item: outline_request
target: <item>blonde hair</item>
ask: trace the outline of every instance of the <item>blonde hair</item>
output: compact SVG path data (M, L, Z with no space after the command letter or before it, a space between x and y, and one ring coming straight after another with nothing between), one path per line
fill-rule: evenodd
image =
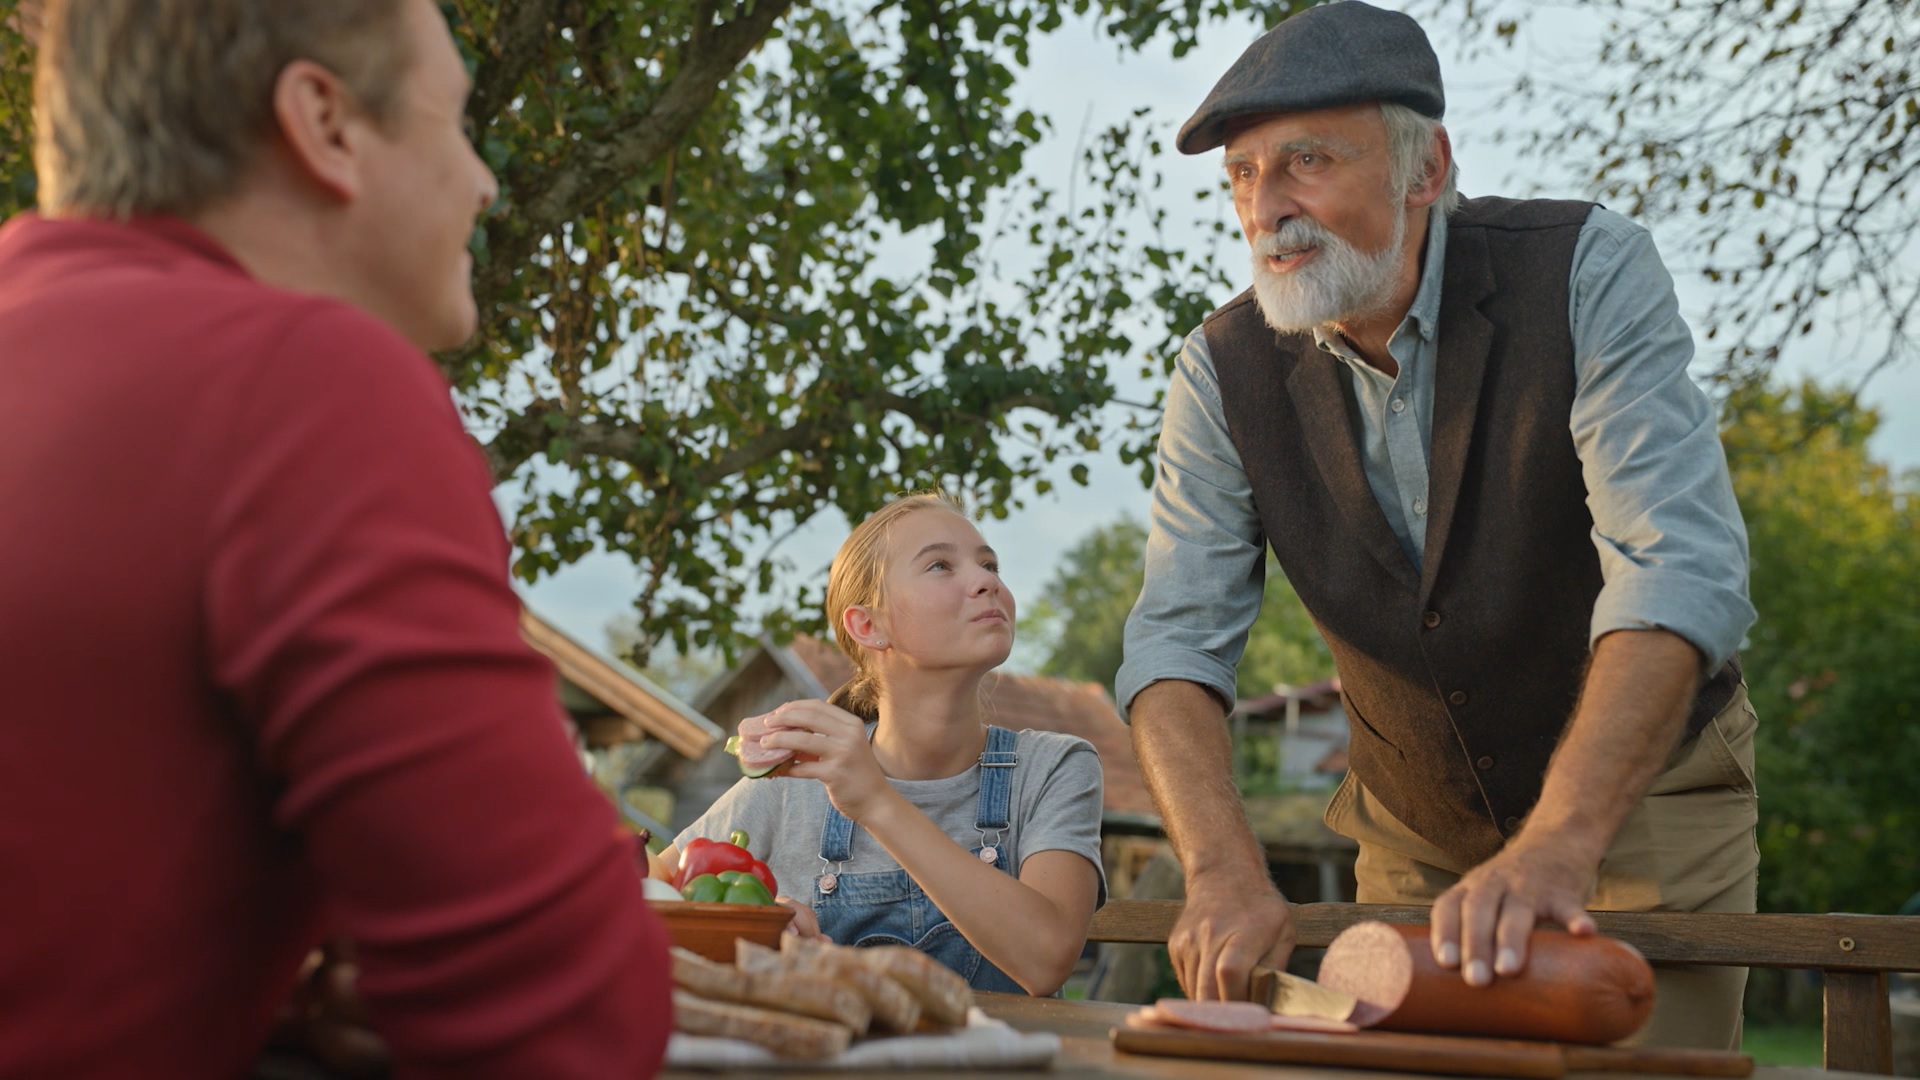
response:
M963 508L945 492L933 491L901 495L861 522L841 545L830 567L824 610L838 646L852 664L854 675L829 698L829 702L869 721L877 720L879 690L870 652L847 633L843 623L845 611L854 606L878 608L884 603L883 589L891 526L906 515L928 509L942 509L965 516Z
M405 0L54 0L46 14L36 68L34 102L39 206L48 215L80 215L122 219L141 214L192 215L234 191L274 125L273 90L282 71L295 60L308 59L335 73L376 122L388 122L409 60Z

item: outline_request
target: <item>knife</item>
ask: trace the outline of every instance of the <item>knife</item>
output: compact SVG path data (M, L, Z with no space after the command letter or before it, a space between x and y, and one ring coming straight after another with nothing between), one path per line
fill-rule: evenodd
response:
M1266 1005L1272 1012L1282 1016L1309 1017L1345 1022L1352 1020L1358 1002L1354 997L1285 971L1266 966L1255 966L1250 978L1250 1000Z

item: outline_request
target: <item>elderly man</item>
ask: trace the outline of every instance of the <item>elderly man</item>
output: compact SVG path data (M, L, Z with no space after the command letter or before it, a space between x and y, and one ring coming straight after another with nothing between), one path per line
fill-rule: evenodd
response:
M1733 651L1750 622L1744 533L1709 404L1686 376L1693 343L1647 232L1591 203L1458 198L1437 60L1421 28L1409 17L1350 0L1305 10L1253 43L1179 132L1178 147L1190 155L1221 147L1238 217L1253 253L1253 285L1188 336L1170 387L1161 436L1144 589L1129 621L1117 697L1128 706L1138 754L1187 875L1187 906L1170 943L1180 982L1196 998L1243 997L1252 965L1285 961L1293 931L1234 792L1223 711L1233 699L1234 671L1259 604L1267 544L1332 647L1351 724L1350 773L1326 811L1329 826L1357 840L1360 901L1431 904L1435 957L1476 986L1524 970L1528 932L1542 920L1591 934L1593 909L1752 911L1757 863L1751 741L1755 724ZM1662 971L1657 1014L1642 1037L1655 1044L1728 1046L1738 1040L1744 970Z
M43 31L35 95L40 209L0 228L0 492L9 509L0 544L0 868L0 1075L11 1077L233 1077L246 1073L316 942L336 934L356 945L363 1001L399 1077L637 1077L658 1068L670 1024L665 932L644 903L633 843L581 770L555 701L552 669L523 643L489 478L425 349L457 345L476 328L467 242L496 185L462 133L468 75L434 0L55 0Z

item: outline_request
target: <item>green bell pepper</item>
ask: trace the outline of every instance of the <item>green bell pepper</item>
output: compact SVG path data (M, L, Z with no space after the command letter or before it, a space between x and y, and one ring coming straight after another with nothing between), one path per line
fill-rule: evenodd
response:
M729 903L759 905L770 905L774 903L774 896L754 874L744 871L727 871L717 875L718 881L726 886L722 902Z
M688 901L713 903L722 902L729 887L713 874L702 874L688 881L681 889L682 896Z

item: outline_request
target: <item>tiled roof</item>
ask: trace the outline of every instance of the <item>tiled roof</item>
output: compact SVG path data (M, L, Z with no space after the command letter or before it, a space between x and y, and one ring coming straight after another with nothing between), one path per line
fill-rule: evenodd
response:
M1106 689L1097 684L1045 676L1002 673L987 679L990 721L1005 728L1057 731L1082 737L1094 745L1103 764L1106 811L1152 815L1155 811L1132 749L1130 735ZM851 674L851 665L837 647L829 642L807 636L796 636L788 648L830 692L844 683Z

